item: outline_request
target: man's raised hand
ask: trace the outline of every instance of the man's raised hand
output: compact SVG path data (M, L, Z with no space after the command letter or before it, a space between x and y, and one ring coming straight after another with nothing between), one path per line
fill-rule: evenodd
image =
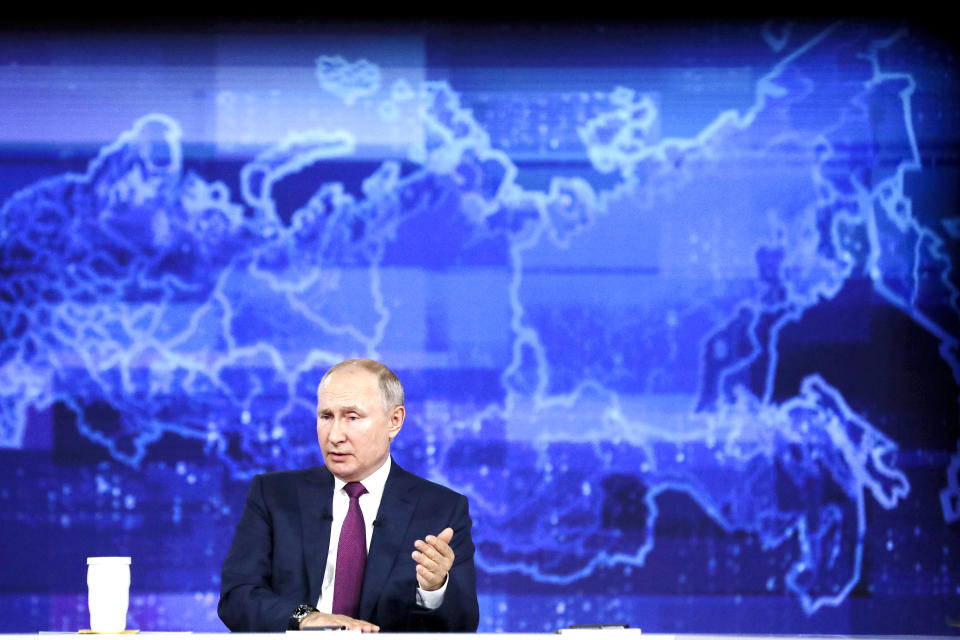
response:
M423 540L415 540L416 549L411 555L417 564L416 569L418 584L424 591L433 591L443 586L455 558L455 554L449 545L454 533L453 528L447 527L437 535L429 535Z

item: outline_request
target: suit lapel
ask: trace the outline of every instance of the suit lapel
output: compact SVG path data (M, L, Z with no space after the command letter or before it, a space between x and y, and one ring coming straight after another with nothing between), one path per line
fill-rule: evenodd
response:
M384 488L365 568L363 587L358 615L360 619L368 620L376 606L378 596L383 593L382 586L386 583L391 571L398 560L409 556L413 551L413 539L405 540L407 530L415 509L418 496L414 488L416 484L413 476L392 462L391 470ZM415 574L411 573L411 579L415 579Z
M310 600L307 603L315 606L319 598L326 566L329 545L332 516L333 476L325 467L314 467L308 477L307 482L299 484L299 501L302 518L302 541Z

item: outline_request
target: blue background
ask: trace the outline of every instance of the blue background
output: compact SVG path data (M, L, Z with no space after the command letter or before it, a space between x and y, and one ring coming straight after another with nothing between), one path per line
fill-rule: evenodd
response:
M252 473L319 464L314 425L315 386L328 366L346 357L377 357L398 372L406 387L408 420L393 449L400 465L469 495L477 550L482 631L547 631L575 623L626 622L650 632L827 633L950 633L945 620L960 615L958 397L957 179L958 93L955 49L929 23L771 20L510 23L246 20L6 29L0 46L0 631L70 630L86 627L85 556L132 555L131 629L223 631L215 613L220 571Z

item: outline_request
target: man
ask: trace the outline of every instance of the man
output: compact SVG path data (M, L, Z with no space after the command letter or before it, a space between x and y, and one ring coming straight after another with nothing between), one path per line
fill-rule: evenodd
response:
M402 470L390 457L390 444L402 427L405 412L402 386L393 371L372 360L348 360L329 369L318 387L317 432L325 466L255 476L222 571L219 616L231 631L276 631L332 626L365 631L476 631L479 618L468 502L464 496Z

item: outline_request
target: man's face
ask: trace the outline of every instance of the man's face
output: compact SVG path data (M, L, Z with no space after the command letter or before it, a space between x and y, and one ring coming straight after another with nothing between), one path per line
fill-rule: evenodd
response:
M317 433L326 467L337 477L346 482L361 481L382 465L389 455L390 442L400 430L404 417L404 407L395 407L389 413L384 410L379 391L377 376L359 367L350 367L336 371L318 388Z

